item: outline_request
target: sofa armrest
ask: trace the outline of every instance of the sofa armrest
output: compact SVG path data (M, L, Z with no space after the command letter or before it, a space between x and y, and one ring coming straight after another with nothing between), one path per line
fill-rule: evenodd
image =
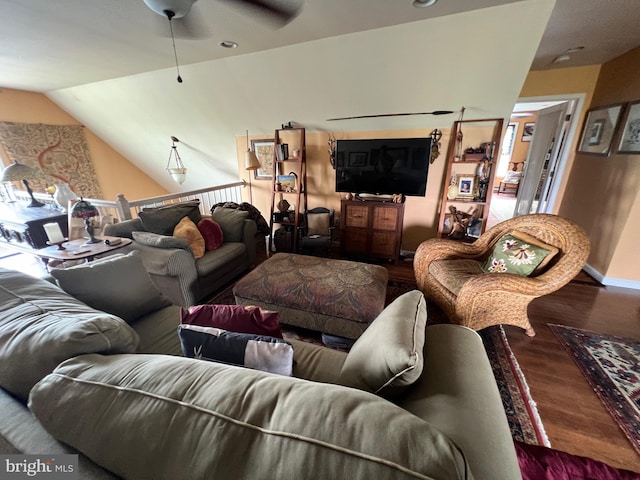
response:
M242 242L246 245L249 263L250 267L254 266L256 262L256 245L257 225L255 221L251 219L245 219L243 228Z
M397 403L403 408L432 424L454 441L465 453L475 479L520 479L521 475L511 434L499 391L481 338L475 331L463 326L442 324L427 327L424 351L425 367L421 377Z
M198 280L195 259L191 251L177 248L159 248L132 241L131 248L139 251L145 268L160 291L176 305L189 306L196 303L193 292L197 290L194 286Z

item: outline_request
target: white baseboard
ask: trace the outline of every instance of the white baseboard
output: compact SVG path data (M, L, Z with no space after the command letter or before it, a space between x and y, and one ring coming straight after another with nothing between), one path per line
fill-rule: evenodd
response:
M607 286L627 288L631 289L640 290L640 281L634 281L615 278L603 276L599 271L587 264L583 268L586 272L603 285Z

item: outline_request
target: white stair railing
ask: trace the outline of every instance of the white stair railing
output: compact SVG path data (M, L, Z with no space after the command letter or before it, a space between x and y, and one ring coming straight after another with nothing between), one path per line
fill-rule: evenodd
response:
M153 207L199 199L202 214L208 214L213 206L218 203L229 202L242 203L241 189L246 187L246 182L242 180L236 182L190 191L128 201L123 194L119 194L115 201L93 198L83 198L97 208L102 218L111 218L120 221L137 217L137 213L146 207ZM45 208L55 207L55 203L49 194L34 192L34 198L48 204ZM14 189L13 193L18 200L30 200L29 194L25 190Z

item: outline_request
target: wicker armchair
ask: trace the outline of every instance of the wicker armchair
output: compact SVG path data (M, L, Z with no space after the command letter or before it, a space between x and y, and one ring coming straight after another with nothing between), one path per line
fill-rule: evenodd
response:
M445 239L432 239L422 242L415 255L414 268L418 287L428 299L440 306L452 323L460 324L478 330L497 324L516 325L526 330L527 335L534 336L535 332L528 319L527 310L528 304L534 299L558 290L576 276L584 265L589 254L590 242L583 229L570 220L551 214L532 214L513 218L497 225L483 234L471 245ZM495 244L503 235L513 231L523 232L559 249L559 251L541 272L528 277L509 273L484 273L479 268L480 263L489 256ZM446 287L441 281L444 277L439 273L443 264L453 268L447 274ZM436 261L461 259L453 265Z

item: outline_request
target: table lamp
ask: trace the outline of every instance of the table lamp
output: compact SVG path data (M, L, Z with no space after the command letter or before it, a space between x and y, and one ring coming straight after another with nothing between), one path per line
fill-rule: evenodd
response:
M89 240L85 243L88 244L98 243L101 241L94 237L94 228L91 222L91 218L99 215L98 210L90 203L82 198L72 207L71 212L72 218L80 218L84 220L85 228L86 231L89 236Z
M35 199L32 191L27 180L36 178L40 176L38 171L28 166L15 161L14 163L6 167L2 172L1 182L12 181L22 181L26 190L31 197L31 201L28 207L43 207L45 204Z

